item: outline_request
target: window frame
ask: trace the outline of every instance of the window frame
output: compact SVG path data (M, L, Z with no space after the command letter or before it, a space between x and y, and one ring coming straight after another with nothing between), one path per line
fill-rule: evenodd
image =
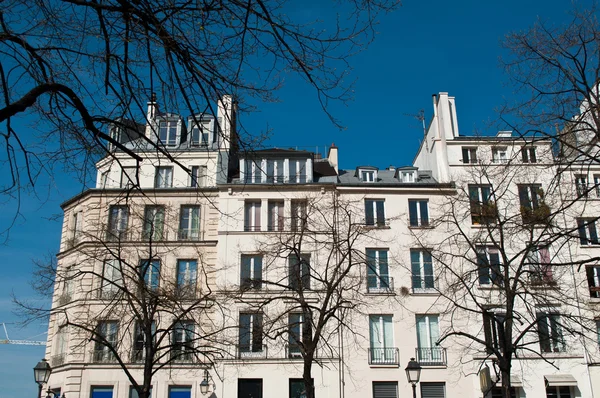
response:
M463 164L474 164L478 163L477 154L477 147L469 146L463 146L462 148L461 146L462 156L462 160Z
M574 191L576 192L578 197L587 197L588 195L588 184L589 180L587 174L574 174L573 179L574 177L575 186L576 190Z
M158 124L158 142L163 145L168 147L172 147L177 146L178 137L179 129L179 120L160 120ZM163 131L165 132L163 141ZM173 138L170 134L174 134Z
M171 359L177 362L190 362L194 359L193 354L195 350L195 345L194 343L197 324L191 320L180 320L174 324L171 333L170 339L172 347L171 350Z
M490 245L484 245L480 246L476 246L476 256L479 287L502 287L504 284L504 266L502 263L502 258L500 249L498 247ZM491 256L494 254L497 255L497 259Z
M508 151L508 147L506 146L495 146L493 147L492 148L492 163L497 164L507 164L509 159Z
M173 166L155 166L155 170L154 187L156 189L164 189L173 187Z
M247 356L251 356L252 354L263 353L264 349L263 336L263 313L254 311L243 311L239 313L238 320L239 329L238 340L238 351L242 357ZM247 336L247 345L246 342L246 334Z
M537 159L536 146L530 145L526 145L521 147L521 157L522 163L526 163L531 164L538 163Z
M140 270L140 274L143 279L146 290L155 291L159 289L160 283L161 268L162 264L160 259L156 258L150 259L140 259L139 266Z
M491 184L468 184L468 196L470 208L471 220L472 225L488 225L496 223L497 211L496 203L493 199L493 189Z
M369 198L364 200L365 204L365 225L370 227L381 228L386 226L385 207L385 199L379 199Z
M367 248L365 251L367 270L366 274L367 278L367 293L390 293L393 289L393 285L389 270L389 250L380 248Z
M198 280L198 261L195 259L177 259L176 268L176 289L179 295L184 298L192 298L196 295ZM185 264L185 268L181 267Z
M102 298L112 298L116 295L120 293L120 288L123 283L123 272L120 259L108 259L103 261L102 278L101 276L100 297ZM107 270L112 270L108 275ZM113 264L117 262L117 265Z
M291 253L288 257L288 285L291 290L311 290L311 253Z
M429 199L408 199L409 219L409 226L413 228L424 228L429 227ZM425 212L425 216L423 218L423 212Z
M505 334L504 325L506 314L500 311L493 311L496 309L490 309L483 312L483 324L484 336L486 343L486 351L489 355L493 353L492 347L501 352L504 351L501 343L505 338Z
M129 206L125 205L109 205L108 223L108 227L107 240L112 241L116 241L126 239L127 237L129 214Z
M582 246L595 246L600 244L598 237L598 232L596 224L598 219L592 218L576 218L580 244Z
M596 264L589 264L585 266L586 272L586 278L588 286L588 291L591 298L600 298L600 265Z
M146 205L144 208L144 216L142 234L142 239L145 240L160 241L164 239L165 231L164 232L165 220L165 206L159 205Z
M137 172L138 168L134 166L126 166L121 168L121 172L120 183L119 187L125 189L129 189L135 186L139 186L139 177ZM132 172L133 170L133 174L129 174Z
M287 331L288 335L288 358L302 358L302 349L306 339L311 337L312 333L312 324L305 319L305 314L301 312L292 312L288 314L288 327Z
M291 231L296 232L300 232L306 230L308 223L308 201L305 199L292 199L290 203L291 211Z
M276 199L269 199L267 202L267 208L268 212L267 221L267 230L271 232L279 232L284 231L285 221L284 217L285 211L285 201Z
M433 263L433 258L430 250L418 248L414 248L409 250L411 265L411 286L413 293L419 294L420 293L432 293L436 292L436 284L435 271ZM428 265L430 268L430 273L428 273ZM416 257L418 254L418 262Z
M244 232L256 232L261 231L262 207L262 201L259 199L255 199L251 200L244 200Z
M536 326L541 354L566 352L566 343L564 339L563 327L560 321L561 317L560 312L553 310L538 310L536 313Z
M191 165L191 170L189 183L189 187L196 188L203 187L207 186L207 166L195 165Z
M262 274L263 256L259 254L241 254L240 265L240 290L258 290L262 289ZM245 275L249 275L246 279Z
M180 211L178 237L179 240L188 241L196 241L201 240L201 205L180 205ZM196 228L194 228L194 224L198 224ZM184 223L185 219L188 222Z
M98 320L95 328L94 335L95 338L94 343L93 362L112 362L116 361L116 355L111 351L110 346L117 352L119 344L119 330L120 328L119 321L115 320ZM107 344L99 340L101 339L106 340Z

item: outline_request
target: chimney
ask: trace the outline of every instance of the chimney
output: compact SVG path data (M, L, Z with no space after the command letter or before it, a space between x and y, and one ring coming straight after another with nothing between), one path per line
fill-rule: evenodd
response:
M157 102L157 98L156 93L153 92L151 95L150 101L147 102L146 129L145 134L147 138L153 141L157 141L158 134L155 130L157 127L155 123L156 118L159 113L159 110Z
M217 111L217 121L219 126L218 135L219 147L222 149L229 149L237 143L236 136L236 130L237 104L231 95L223 95L218 102Z
M339 175L338 164L338 148L334 145L336 144L332 143L330 148L329 149L327 158L330 165L335 169L337 175L338 173Z

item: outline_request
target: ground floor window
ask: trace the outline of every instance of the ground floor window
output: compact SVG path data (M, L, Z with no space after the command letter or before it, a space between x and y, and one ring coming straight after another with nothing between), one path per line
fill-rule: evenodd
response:
M304 380L301 378L290 378L289 381L289 397L292 398L305 398L307 397L305 385ZM314 379L312 379L313 383L314 385Z
M262 398L262 387L263 383L262 379L238 379L238 393L237 398Z
M101 386L103 387L96 386L92 386L91 389L91 398L113 398L113 387L111 386Z
M170 386L169 389L169 398L191 398L191 387L187 386Z
M398 398L398 382L373 382L373 398Z
M491 391L487 396L487 397L492 398L503 398L502 389L501 387L493 387ZM515 398L517 397L516 390L514 387L511 387L510 394L511 398Z
M139 395L136 389L132 386L130 388L129 398L139 398ZM152 397L152 387L150 390L150 398Z
M445 391L445 382L420 382L421 394L421 398L446 398Z
M546 387L546 397L549 398L570 398L572 397L570 387L566 386L550 386Z

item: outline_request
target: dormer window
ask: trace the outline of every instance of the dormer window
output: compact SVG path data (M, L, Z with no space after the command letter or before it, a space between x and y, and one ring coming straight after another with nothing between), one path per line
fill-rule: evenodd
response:
M245 183L260 184L277 184L288 183L292 184L303 183L312 183L312 159L308 158L285 158L277 156L272 158L242 159L240 161L240 180Z
M178 122L175 120L173 121L161 121L159 124L159 141L167 146L177 146L177 126Z
M374 167L366 166L368 167L358 167L356 171L355 176L359 178L361 182L366 182L371 183L376 182L378 179L378 169Z
M307 174L306 167L307 163L306 159L289 159L289 183L307 183Z
M207 147L212 144L211 129L211 119L207 119L205 115L198 123L194 123L193 119L189 120L190 125L194 125L191 129L190 145L193 147Z
M413 171L403 171L401 174L402 182L407 183L411 183L415 182L415 172Z

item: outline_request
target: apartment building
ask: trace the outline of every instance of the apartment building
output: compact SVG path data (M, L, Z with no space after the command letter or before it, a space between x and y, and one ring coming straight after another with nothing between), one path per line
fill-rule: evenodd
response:
M303 377L308 363L316 397L401 397L413 394L403 371L411 357L422 365L418 397L484 396L479 374L488 370L497 387L487 388L485 397L500 397L500 367L504 352L512 351L511 383L514 397L592 397L598 394L598 331L600 272L594 260L597 256L595 168L588 168L585 182L581 164L562 165L554 158L550 139L514 137L507 131L492 137L466 137L459 133L455 99L442 92L434 98L434 115L412 165L382 168L358 163L354 169L340 169L340 150L333 144L325 157L309 151L275 148L245 152L235 151L235 108L229 97L219 100L217 116L202 114L186 119L159 111L155 99L148 104L147 125L117 129L114 134L144 160L138 163L120 149L98 163L98 186L64 203L64 221L47 351L53 371L48 387L83 397L136 397L131 380L141 383L147 373L156 370L151 383L152 397L300 398L306 395ZM514 336L506 339L505 322L513 322ZM169 149L164 154L147 142Z

